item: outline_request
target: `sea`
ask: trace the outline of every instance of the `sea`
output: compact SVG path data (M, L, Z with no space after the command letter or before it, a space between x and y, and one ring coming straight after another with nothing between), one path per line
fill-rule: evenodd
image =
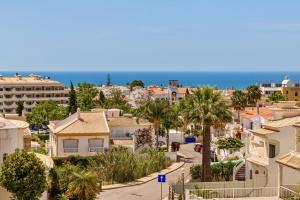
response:
M53 71L49 72L43 71L37 72L28 71L24 72L18 72L21 76L26 76L32 73L38 74L38 75L62 82L69 87L71 80L75 86L80 82L89 82L98 85L106 84L109 75L112 85L126 85L135 80L142 80L146 86L150 85L167 86L169 80L178 80L180 85L185 86L209 86L221 89L233 88L238 89L244 88L251 84L268 83L281 83L286 76L296 82L300 82L300 72L69 72L55 72ZM7 76L14 76L16 72L14 71L0 71L0 75Z

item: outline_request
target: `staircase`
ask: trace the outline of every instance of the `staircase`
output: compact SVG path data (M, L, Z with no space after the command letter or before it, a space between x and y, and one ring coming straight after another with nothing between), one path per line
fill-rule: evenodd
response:
M245 181L246 173L246 166L244 163L238 170L236 174L235 175L235 180L240 181Z

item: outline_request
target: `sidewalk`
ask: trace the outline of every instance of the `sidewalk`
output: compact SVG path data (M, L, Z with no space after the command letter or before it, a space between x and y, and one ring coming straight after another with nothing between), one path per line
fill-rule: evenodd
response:
M157 179L158 174L168 174L178 169L184 165L184 162L178 162L173 164L167 168L159 172L156 172L149 175L145 177L140 178L135 181L122 184L118 184L106 185L102 187L102 190L108 190L120 188L133 186L138 185L140 185L146 183L155 179Z

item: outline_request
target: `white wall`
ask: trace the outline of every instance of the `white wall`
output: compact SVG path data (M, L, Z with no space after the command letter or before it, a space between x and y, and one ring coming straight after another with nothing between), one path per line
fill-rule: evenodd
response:
M104 139L104 148L109 148L109 136L59 136L57 140L58 142L58 157L66 157L71 155L90 156L94 155L97 153L95 152L89 152L89 144L88 140L91 139L100 138ZM63 140L66 139L78 139L78 152L70 153L64 153L63 144ZM56 156L55 154L54 156Z
M9 129L0 129L0 164L3 160L3 154L5 153L9 154L14 152L16 148L22 149L24 148L23 131L23 129L20 129L13 128Z

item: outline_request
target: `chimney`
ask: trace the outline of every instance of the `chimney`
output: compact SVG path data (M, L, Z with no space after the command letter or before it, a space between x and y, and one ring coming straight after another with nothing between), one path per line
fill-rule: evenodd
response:
M77 115L77 118L80 119L80 108L77 108L77 113L76 111Z

